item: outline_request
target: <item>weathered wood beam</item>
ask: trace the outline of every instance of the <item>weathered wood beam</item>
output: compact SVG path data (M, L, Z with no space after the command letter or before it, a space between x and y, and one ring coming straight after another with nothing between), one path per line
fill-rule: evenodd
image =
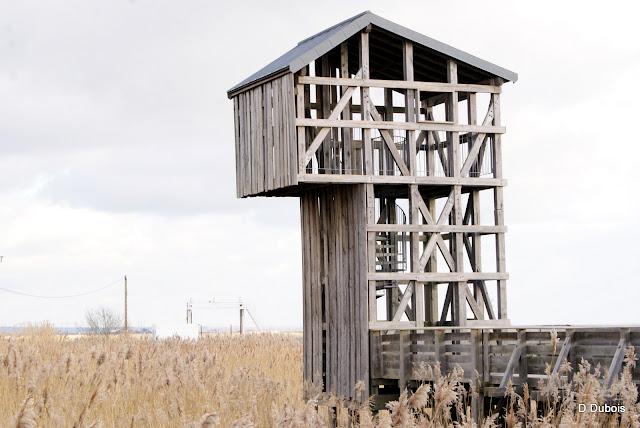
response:
M413 306L415 314L415 322L417 326L423 326L426 320L425 286L423 283L414 283L414 289L415 287ZM411 226L420 226L420 212L416 195L420 196L417 185L413 184L409 186L409 196L410 220ZM410 267L412 272L416 272L420 271L419 264L419 249L420 247L419 232L410 233L411 241L410 245L411 263Z
M408 330L414 328L416 328L413 322L407 321L400 321L396 322L386 321L377 321L369 323L369 330L393 331L394 330Z
M477 280L491 280L508 279L508 274L504 273L490 272L421 272L417 273L403 272L369 272L368 279L374 281L414 281L440 283L451 282L467 282Z
M376 221L375 216L375 196L373 184L366 184L365 192L366 192L365 206L367 227L374 225ZM368 276L372 272L376 272L376 240L375 233L366 233L367 246L366 248L367 264L366 262ZM376 282L367 278L368 283L368 322L377 321L377 307Z
M404 292L397 308L393 317L392 322L398 322L401 318L405 311L413 293L413 282L410 282Z
M447 315L451 306L453 298L453 289L450 285L447 289L447 294L446 292L445 300L443 306L442 311L439 322L442 326L446 321Z
M331 129L330 127L324 127L317 134L307 150L304 153L304 157L301 158L299 167L299 171L303 172L306 166L320 146L325 141ZM338 118L346 107L351 101L355 90L357 87L353 86L347 88L333 110L328 116L327 120L334 120ZM297 111L298 118L304 117L304 112Z
M605 389L610 389L613 383L617 378L620 372L625 355L626 347L629 340L629 329L622 329L620 333L620 339L608 370L604 385Z
M466 283L460 288L463 290L465 298L469 305L476 319L480 320L484 317L481 315L482 310L478 303L474 297L469 290Z
M525 344L519 343L514 349L509 359L500 383L498 388L506 388L508 382L511 378L514 370L519 362L522 354L525 349Z
M502 162L501 135L497 134L493 138L493 161L494 177L499 179L502 178ZM496 262L496 268L498 272L506 272L505 242L505 238L504 234L497 234L495 240ZM503 319L508 318L507 309L507 299L506 281L500 280L497 285L497 296L498 318ZM503 189L501 187L494 187L494 220L496 225L504 225ZM492 94L491 98L494 114L493 124L498 127L501 122L500 97L499 94Z
M353 144L353 130L348 128L342 129L343 151L343 173L352 173L355 169L355 164ZM341 58L340 71L341 78L345 78L349 77L349 59L348 44L347 42L343 42L340 47ZM342 115L343 120L352 120L352 104L350 101L343 110ZM343 93L350 86L346 85L341 86Z
M432 135L438 156L440 160L445 176L450 176L449 169L449 161L446 153L444 149L445 144L442 144L439 134L435 131L431 131L430 134ZM433 113L430 107L427 113L427 119L435 123Z
M298 83L296 87L296 117L305 117L305 110L304 87L302 84ZM297 127L297 147L299 159L306 159L306 132L304 127ZM299 172L303 173L306 163L301 160L299 166ZM270 107L267 113L270 113Z
M414 80L413 47L412 42L405 40L403 43L403 71L405 81L410 82ZM405 103L406 113L405 118L406 122L415 122L419 120L416 113L416 99L419 99L419 93L414 89L407 89L405 92ZM407 130L406 137L408 144L405 148L408 156L410 175L416 176L416 138L414 130Z
M427 263L431 257L434 251L438 241L438 237L443 238L437 233L433 233L429 238L420 258L419 259L417 272L423 272L425 268Z
M460 175L463 176L468 176L470 170L474 163L475 163L481 148L485 142L487 138L487 134L483 133L478 133L474 139L472 146L468 153L467 158L464 163L461 170ZM493 119L493 104L490 104L488 111L483 122L482 126L488 126L492 123Z
M448 248L447 248L441 235L437 234L430 237L422 256L420 257L419 266L419 271L424 271L427 263L434 250L430 244L432 241L436 243L451 270L455 270L455 263ZM416 200L418 204L418 207L423 216L427 225L434 226L434 220L429 211L422 197L417 189L413 189L413 196ZM453 206L451 194L438 220L436 226L443 225Z
M363 79L369 79L369 41L370 25L360 33L360 66L362 70L362 75ZM373 151L371 145L371 128L364 126L355 126L358 128L363 128L364 156L364 172L368 175L373 175ZM365 124L369 123L370 115L370 93L368 87L361 87L362 121L358 121Z
M332 139L333 129L328 129L324 136L323 144L321 146L321 153L318 154L319 166L322 165L323 171L333 173L331 162L333 157L331 156L333 141ZM325 119L334 118L338 118L341 112L340 110L334 117L330 107L334 86L323 85L317 87L321 93L321 117ZM320 58L321 70L321 74L324 76L331 77L332 68L329 64L329 55L325 54Z
M422 284L426 288L425 297L425 306L427 314L427 322L431 325L436 325L439 320L439 314L438 309L439 301L438 294L439 292L437 284ZM436 257L431 257L427 265L426 270L430 272L438 272L438 262ZM427 201L428 203L427 212L436 212L436 198L431 198Z
M474 290L479 291L481 294L489 319L492 320L496 319L495 313L493 308L493 304L487 290L486 283L482 280L474 282L474 289Z
M425 177L382 176L361 175L317 174L298 174L298 182L315 183L363 183L386 184L414 184L444 186L459 185L466 187L499 187L506 186L507 181L503 179L484 178Z
M461 124L455 124L451 122L398 122L378 121L356 120L323 119L301 118L296 118L295 122L296 126L316 127L324 128L333 127L340 128L344 127L370 129L422 130L427 131L467 132L494 134L504 134L507 128L500 126L467 125ZM370 115L369 110L365 113ZM365 104L370 106L370 103Z
M551 374L554 375L558 374L563 361L567 359L570 350L572 345L573 331L568 329L565 334L565 338L562 345L561 349L557 357L553 368Z
M499 233L505 233L507 230L507 226L498 226L484 225L480 226L472 225L455 225L413 224L392 224L378 223L367 227L368 232L407 232L411 233L415 232L434 233L460 233L485 235Z
M467 320L466 310L467 306L466 301L466 296L467 286L466 282L459 282L454 289L453 308L454 317L453 322L457 325L464 325ZM449 165L454 177L460 177L461 154L459 132L454 130L449 130L447 133L447 139L449 143ZM464 272L464 253L463 234L459 233L455 233L451 242L450 247L455 255L455 266L457 273ZM452 192L454 205L450 222L461 226L463 218L461 199L462 186L454 185ZM459 123L458 116L459 100L457 91L452 91L449 96L449 100L446 105L446 120L456 125ZM447 78L449 83L458 84L458 76L457 63L450 58L447 62Z
M396 163L402 174L406 176L414 175L416 174L411 174L409 170L406 165L402 156L398 150L392 137L388 130L382 129L381 128L380 133ZM368 101L370 105L370 113L374 120L382 123L383 119L373 104L370 99Z
M365 78L363 74L362 79L321 77L307 76L298 80L303 84L328 85L345 85L350 86L354 84L363 87L419 90L425 92L454 92L477 93L501 93L501 87L493 85L460 84L456 83L426 82L418 81L373 79Z

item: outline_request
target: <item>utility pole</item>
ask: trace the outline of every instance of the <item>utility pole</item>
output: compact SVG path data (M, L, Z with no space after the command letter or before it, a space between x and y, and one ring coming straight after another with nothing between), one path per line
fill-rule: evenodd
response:
M239 330L240 334L243 334L244 330L243 322L244 316L244 308L243 303L239 303L239 314L240 318L239 325Z
M128 290L127 277L125 274L124 279L124 329L125 333L128 333Z
M186 320L187 324L192 324L192 314L191 303L189 300L187 303L186 316Z

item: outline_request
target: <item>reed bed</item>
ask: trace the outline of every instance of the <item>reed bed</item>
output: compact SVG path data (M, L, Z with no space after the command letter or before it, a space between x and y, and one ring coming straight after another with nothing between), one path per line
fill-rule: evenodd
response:
M300 338L288 335L262 334L239 336L219 335L195 341L159 340L123 336L70 338L59 336L44 328L17 336L0 338L0 427L117 427L250 426L273 426L272 408L302 405L302 348Z
M0 426L25 428L42 427L179 427L201 428L222 427L246 428L253 427L323 427L327 426L383 428L396 427L477 427L470 416L475 387L462 384L463 372L459 369L442 374L438 365L418 367L425 377L436 381L423 383L413 392L406 391L386 409L375 414L371 411L362 383L355 386L362 401L352 402L321 394L317 386L302 386L302 349L300 337L274 334L257 334L242 336L216 335L195 341L165 340L127 336L91 337L70 338L56 335L51 328L29 329L20 335L0 338ZM640 427L640 412L637 387L632 380L637 358L632 346L627 351L622 374L608 390L603 387L603 369L583 361L575 368L566 363L557 375L550 373L536 385L541 394L538 400L531 400L528 386L517 390L509 385L499 414L490 414L478 424L482 427ZM581 405L623 405L626 411L580 412ZM304 402L303 395L311 398Z

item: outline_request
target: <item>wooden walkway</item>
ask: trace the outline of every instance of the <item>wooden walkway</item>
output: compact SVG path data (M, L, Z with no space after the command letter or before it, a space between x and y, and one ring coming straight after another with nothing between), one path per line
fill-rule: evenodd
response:
M419 366L439 362L443 373L459 366L463 369L465 382L475 382L474 373L478 373L479 392L486 397L502 397L509 379L515 385L527 384L535 395L539 380L547 376L547 364L553 373L557 373L562 363L568 361L575 370L582 359L601 366L605 374L605 386L609 386L619 377L626 348L631 345L640 350L640 326L524 326L522 327L494 328L439 327L390 331L370 330L371 362L371 385L383 386L379 391L383 396L384 386L401 388L423 379ZM634 375L635 383L640 383L640 374L637 370Z

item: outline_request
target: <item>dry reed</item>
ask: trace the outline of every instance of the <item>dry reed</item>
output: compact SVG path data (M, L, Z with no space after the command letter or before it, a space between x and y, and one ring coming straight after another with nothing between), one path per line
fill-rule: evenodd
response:
M463 373L459 368L442 374L439 365L415 367L415 373L434 382L424 382L413 392L405 391L383 411L373 413L368 402L363 405L320 394L317 386L306 386L306 393L311 399L303 402L301 338L289 335L261 334L241 336L218 335L196 341L164 340L126 336L70 338L56 335L51 327L27 329L22 335L0 338L0 426L26 428L55 426L84 427L183 427L198 428L228 427L239 428L262 427L322 427L327 426L380 428L393 427L475 427L471 417L471 402L477 391L462 383ZM638 390L632 378L637 358L633 347L628 347L621 375L609 389L603 387L604 372L583 360L575 370L566 362L556 375L548 368L547 377L539 382L540 400L531 400L528 384L517 392L513 385L508 386L502 415L490 414L479 425L483 427L640 427L640 408L638 404ZM625 405L625 412L579 412L581 406L613 404ZM355 388L361 399L365 397L364 384L358 383Z
M221 335L196 341L158 340L122 336L70 338L56 335L51 328L37 329L33 328L18 336L0 337L0 427L87 427L91 426L112 427L231 427L271 426L273 422L272 409L288 406L302 407L302 350L300 337L266 334L238 336Z

